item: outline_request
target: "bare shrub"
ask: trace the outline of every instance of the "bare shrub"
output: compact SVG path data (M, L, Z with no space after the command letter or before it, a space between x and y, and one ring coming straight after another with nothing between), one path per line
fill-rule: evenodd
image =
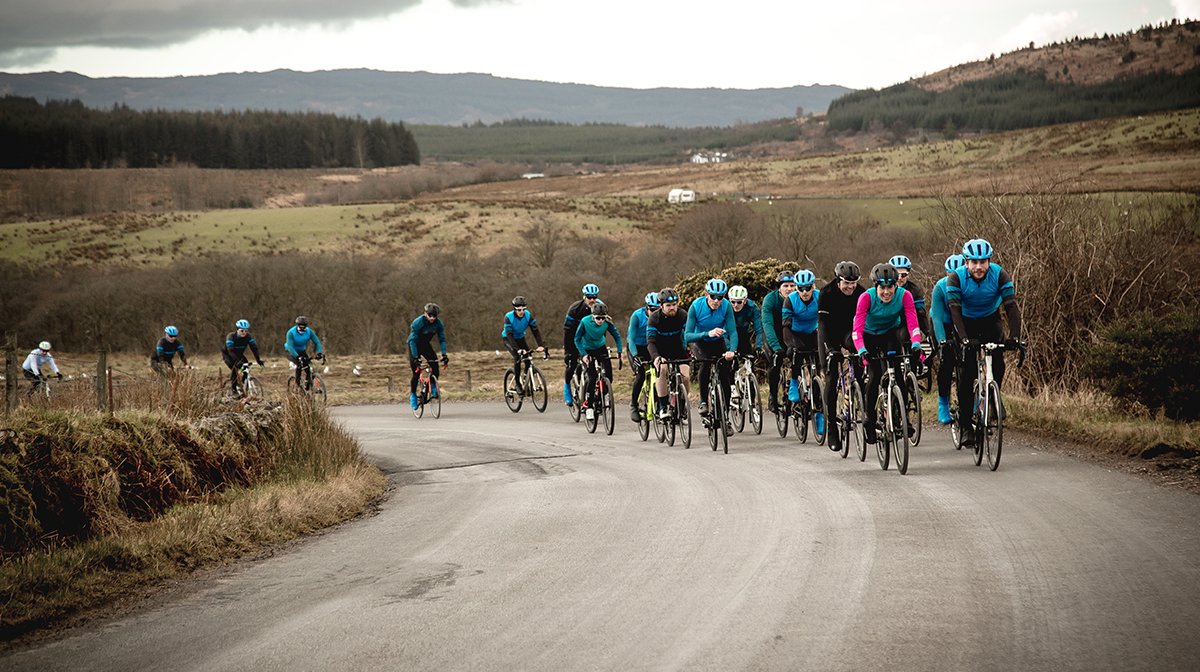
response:
M676 222L673 233L675 248L689 265L704 268L720 268L755 258L762 246L763 223L761 218L746 204L715 202L688 209Z

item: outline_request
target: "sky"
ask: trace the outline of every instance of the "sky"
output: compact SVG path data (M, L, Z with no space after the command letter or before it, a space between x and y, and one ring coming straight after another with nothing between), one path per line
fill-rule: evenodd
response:
M818 84L879 88L1025 46L1096 34L1119 33L1177 18L1200 19L1200 0L844 0L840 2L799 0L449 0L0 0L0 72L71 71L93 77L163 77L285 69L311 71L348 68L445 73L474 72L510 78L634 88L676 87L756 89Z

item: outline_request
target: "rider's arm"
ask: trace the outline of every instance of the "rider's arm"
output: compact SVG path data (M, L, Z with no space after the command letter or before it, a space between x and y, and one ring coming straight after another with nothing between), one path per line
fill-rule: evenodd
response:
M502 331L502 337L505 342L514 352L519 348L515 338L515 333L512 327L511 320L508 313L504 318L504 323ZM535 327L535 336L537 333Z
M1010 338L1020 340L1022 331L1021 312L1015 298L1015 286L1006 270L1001 269L998 279L1003 306L1005 310L1008 324Z
M446 341L444 324L439 318L435 322L436 331L440 346L440 350L443 357L447 352L447 343Z
M261 365L262 361L255 339L251 336L249 338L248 345L251 350L255 356L257 362Z
M575 331L574 340L575 349L582 355L586 355L586 347L583 340L586 329L585 321L580 321Z
M578 326L581 322L571 315L571 309L575 307L573 303L568 309L564 319L563 342L564 350L570 350L577 332Z
M316 332L310 326L309 330L308 330L311 336L311 340L313 341L317 355L323 353L323 345L320 340Z
M948 276L946 288L948 303L951 319L960 340L965 341L967 337L962 311L961 291L958 274L955 273Z
M921 330L916 315L915 302L910 292L905 292L902 299L903 303L902 307L906 317L904 323L910 327L909 336L912 345L919 347L921 340Z
M177 353L179 356L183 365L188 367L188 363L186 355L184 351L184 346L181 341L177 341Z
M938 343L946 342L947 336L945 330L945 322L950 316L946 314L944 305L945 299L944 283L940 282L934 285L931 300L931 314L932 326L935 338Z
M762 305L764 337L768 347L774 352L783 348L780 341L780 335L776 333L774 318L775 311L779 308L780 296L777 291L773 291L766 296Z
M627 330L626 342L630 353L636 353L637 349L634 341L636 332L639 328L645 331L645 325L641 323L640 314L640 308L639 311L634 311L630 318Z
M654 324L648 320L646 329L647 337L647 348L652 362L659 357L659 353L657 345L658 331Z
M419 316L410 326L410 333L407 340L410 359L418 359L417 343L420 327L425 318L423 316Z
M686 325L684 331L684 339L685 345L700 341L707 335L707 332L697 331L697 307L698 303L694 302L688 309Z
M287 332L284 345L287 352L293 357L299 357L299 350L295 341L297 337L298 331L296 327L292 327Z
M871 302L871 297L869 293L865 292L859 296L859 297L851 333L854 346L858 353L862 354L866 352L864 337L864 333L867 314L870 308Z
M752 321L755 332L755 349L761 349L763 342L763 324L762 313L759 307L752 302L747 304L754 310Z
M530 313L530 320L529 329L534 335L536 342L539 347L545 348L545 344L536 320Z
M614 325L611 320L608 320L606 324L606 329L609 334L611 334L616 344L617 351L619 356L623 351L622 340L619 332ZM632 348L631 352L636 353L636 348Z

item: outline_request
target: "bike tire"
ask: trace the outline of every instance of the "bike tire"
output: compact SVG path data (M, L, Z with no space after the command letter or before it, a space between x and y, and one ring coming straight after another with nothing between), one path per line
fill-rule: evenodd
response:
M581 391L582 385L579 381L578 376L573 375L568 385L574 403L568 407L571 417L574 422L579 422L584 413L581 407L582 401ZM582 364L577 364L577 366L582 366Z
M247 378L245 383L247 398L254 399L261 399L263 393L262 388L256 378Z
M426 404L430 406L431 412L434 418L440 418L441 408L440 388L438 386L438 381L437 377L431 374L429 383L426 389L428 397Z
M856 380L852 383L850 393L852 397L851 423L848 429L849 438L853 438L856 443L856 453L860 462L864 462L868 452L865 433L865 406L864 399L860 384Z
M690 449L692 438L692 419L690 413L690 405L687 395L687 389L684 384L684 379L682 373L676 373L676 393L676 413L677 431L685 449Z
M428 391L427 386L425 382L418 382L417 398L418 404L416 408L412 410L414 416L419 419L424 416L426 400Z
M743 406L745 405L744 398L749 393L746 391L741 391L739 398L738 408L733 408L731 400L730 417L734 430L739 433L745 430L748 412Z
M511 412L516 413L520 410L523 404L523 397L515 392L516 373L511 369L505 371L502 388L506 404Z
M894 446L893 455L895 465L901 475L906 474L909 465L908 414L903 397L903 393L899 386L892 385L890 390L891 404L892 445Z
M708 418L707 423L708 439L711 450L715 452L718 447L717 433L718 429L716 420L715 403L716 389L720 384L715 380L716 376L714 374L710 380L707 398L708 408Z
M876 400L876 450L879 463L882 470L889 470L892 435L890 430L886 410L887 406L886 389L882 389Z
M601 387L601 412L607 436L612 435L615 429L616 424L615 417L615 401L612 394L612 388L611 381L606 377L601 377L600 381Z
M983 452L982 409L979 407L980 387L978 379L975 384L975 392L973 405L972 424L974 431L974 440L972 444L973 458L975 466L980 466L983 461Z
M906 377L906 383L908 387L908 399L905 406L908 424L911 430L911 437L908 442L911 447L915 447L919 445L922 435L922 428L923 422L921 405L922 393L919 385L919 381L915 374L910 371Z
M729 447L729 434L726 430L727 422L725 400L719 380L712 381L716 406L714 410L717 429L718 442L724 453L728 455Z
M812 381L812 395L813 412L812 416L813 430L813 435L817 445L824 445L828 431L829 425L828 413L824 410L824 402L822 384L819 379L814 377ZM817 431L816 420L816 412L822 413L824 429L823 431Z
M775 414L777 430L781 438L786 438L788 434L788 429L790 420L791 412L790 402L785 400L779 403Z
M314 373L313 376L311 392L312 398L324 407L327 403L327 390L323 380L319 375Z
M798 403L793 405L792 414L794 435L800 443L806 443L808 438L808 431L811 413L810 406L802 400Z
M532 369L529 382L532 384L532 401L535 409L540 413L544 413L548 405L548 388L545 376L535 365Z
M750 399L749 413L751 425L756 435L761 435L763 428L763 406L758 387L756 378L752 376L749 381Z
M961 433L959 427L959 416L956 403L952 401L950 408L951 423L949 427L953 446L957 450L962 450L963 446Z
M998 384L994 381L989 383L988 408L988 415L984 430L985 453L989 469L994 472L999 466L1001 457L1003 440L1003 426L1004 420L1003 403Z

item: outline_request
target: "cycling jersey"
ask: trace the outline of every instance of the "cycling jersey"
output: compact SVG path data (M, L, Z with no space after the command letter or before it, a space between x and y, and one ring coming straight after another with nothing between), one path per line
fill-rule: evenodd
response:
M849 296L842 293L838 285L839 281L835 279L822 288L818 303L818 343L823 356L827 356L829 352L836 352L839 346L844 343L853 328L859 298L867 290L857 283Z
M709 308L706 296L701 296L694 300L689 308L685 330L685 343L708 343L724 340L727 352L737 352L738 336L732 306L727 299L722 299L716 310ZM707 333L716 328L724 329L724 336L714 337Z
M518 317L515 310L507 312L504 318L504 324L501 334L502 338L512 347L516 348L516 342L525 339L526 330L531 330L540 348L545 346L536 320L530 310L526 309L524 317Z
M233 360L245 359L245 351L248 347L255 356L257 362L261 360L256 341L252 335L248 334L244 337L240 336L235 331L228 334L225 340L225 344L222 350L223 355L233 358Z
M762 306L762 313L763 335L768 347L774 352L784 349L782 341L783 324L782 319L783 304L787 300L780 293L778 289L768 293L764 298Z
M605 333L611 334L616 344L618 355L623 351L623 347L620 335L616 328L608 318L599 324L589 317L580 321L575 333L574 344L579 353L585 353L601 349L606 347Z
M791 332L809 334L814 333L817 329L818 310L820 290L814 289L812 299L807 303L802 300L800 291L792 292L783 304L782 313L782 319L785 324L790 323Z
M574 337L577 331L577 327L584 318L591 315L591 307L582 299L575 302L569 307L564 320L564 349L567 353L574 354L580 354L575 349Z
M880 336L896 330L900 325L902 319L907 319L909 324L917 324L916 312L911 294L901 287L897 287L893 299L886 303L877 297L878 288L873 288L863 293L859 298L852 331L853 343L860 353L865 351L864 335ZM909 330L909 334L912 344L920 344L920 327Z
M419 355L418 349L424 349L432 351L432 341L435 334L438 339L442 356L446 355L446 342L444 325L440 317L435 319L431 322L422 314L413 321L410 327L410 333L407 341L410 358L417 359Z
M55 375L60 373L60 372L54 359L50 352L39 348L34 348L28 355L22 365L23 370L30 372L36 376L41 376L41 366L48 363Z
M662 357L666 359L683 359L687 357L683 334L686 326L687 318L685 312L677 309L674 315L668 315L660 309L650 314L647 323L647 348L652 358Z
M946 288L948 303L959 303L962 307L962 315L967 318L978 319L989 316L998 310L1003 300L1015 296L1015 286L1008 274L999 264L991 263L987 272L982 280L975 280L964 265L948 277Z
M161 361L171 363L175 355L178 354L185 366L187 362L186 354L184 352L184 346L180 339L177 338L173 341L165 336L160 339L157 345L155 351L152 361Z
M744 348L748 346L751 334L751 328L753 331L753 344L755 348L761 348L763 343L763 325L762 314L757 304L752 300L747 299L741 311L734 310L734 318L738 334L739 342Z
M306 353L310 341L314 344L315 350L318 354L323 352L323 347L321 342L314 330L310 327L301 332L297 326L293 326L286 334L285 344L285 350L293 357L298 357L300 353Z
M930 309L934 333L937 343L946 342L949 334L948 329L953 329L953 325L949 305L947 289L948 276L939 280L935 285L932 293Z
M638 346L647 346L647 340L646 327L649 316L649 309L644 306L632 312L627 330L626 342L630 353L634 353L638 351Z

